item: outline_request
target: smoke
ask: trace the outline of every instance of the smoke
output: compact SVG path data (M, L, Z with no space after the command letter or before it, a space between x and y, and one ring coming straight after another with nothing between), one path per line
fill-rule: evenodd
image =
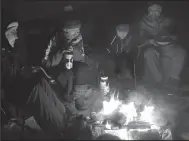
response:
M176 124L177 113L178 115L176 108L175 110L175 105L170 104L169 101L165 100L165 97L159 94L158 96L156 93L148 92L144 87L140 86L136 88L136 90L129 93L127 101L130 102L134 102L135 104L135 105L144 107L145 105L148 106L153 106L155 107L153 116L155 124L159 126L164 126L166 125L170 127L170 128L174 128Z

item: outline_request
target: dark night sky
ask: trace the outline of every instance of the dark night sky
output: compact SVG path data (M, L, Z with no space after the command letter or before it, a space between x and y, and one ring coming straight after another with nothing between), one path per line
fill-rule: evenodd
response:
M118 1L120 2L114 1L94 1L90 2L84 1L76 2L72 1L69 3L72 3L75 9L81 11L81 10L86 11L87 9L87 12L83 12L82 15L87 15L85 16L90 17L92 15L96 17L103 17L103 19L112 19L122 17L128 17L132 19L131 17L142 16L141 14L147 9L147 2L149 1ZM48 1L32 1L34 2L27 0L3 0L3 8L5 9L4 14L9 16L14 17L23 21L39 18L56 18L63 17L64 11L63 13L63 8L66 2L67 3L69 2L67 1L60 0ZM162 4L164 8L164 12L169 14L169 15L181 17L183 17L178 15L182 15L188 12L189 14L189 2L185 1L181 1L176 1L162 2L158 2Z
M97 1L93 0L89 1L79 1L79 2L59 0L45 0L41 1L21 0L2 0L3 8L3 21L5 25L11 19L16 19L23 22L38 19L51 19L64 19L65 15L64 16L63 8L68 2L72 4L76 12L76 17L81 20L86 22L91 20L93 23L97 23L103 27L109 26L114 23L125 22L129 23L133 23L135 20L140 19L147 10L147 5L148 1L116 1L118 0L112 1ZM166 2L162 1L158 2L163 6L163 12L165 15L175 19L179 28L179 31L184 33L185 32L188 36L189 30L189 1L183 1L179 0L175 1L168 1Z

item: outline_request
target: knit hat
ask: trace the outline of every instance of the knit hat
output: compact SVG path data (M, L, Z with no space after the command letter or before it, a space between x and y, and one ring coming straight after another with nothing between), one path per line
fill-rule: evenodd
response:
M64 29L80 29L81 27L81 22L78 20L68 20L70 21L66 21L64 24Z
M154 3L149 3L148 11L160 11L161 13L162 9L162 6L158 4Z
M17 33L17 29L19 25L18 26L18 22L14 22L10 23L7 27L7 31L6 29L5 35L8 41L12 48L13 47L14 47L15 40L18 39Z
M116 31L119 31L128 32L130 27L129 28L129 24L120 24L116 26Z
M6 36L11 33L14 32L15 32L19 25L18 26L18 22L14 22L10 23L7 27L7 29L5 33Z
M75 44L79 43L82 39L81 33L80 32L81 24L79 20L68 20L70 21L66 21L64 24L64 35L68 42L68 43Z

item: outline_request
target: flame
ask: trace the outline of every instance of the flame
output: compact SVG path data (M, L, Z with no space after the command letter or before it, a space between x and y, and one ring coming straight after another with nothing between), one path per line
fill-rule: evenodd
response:
M101 112L102 113L105 115L107 115L112 114L116 109L117 111L118 107L123 103L118 99L119 95L118 93L116 99L115 96L115 91L111 96L109 101L103 101L103 108Z
M129 123L129 122L134 120L134 118L138 116L137 115L136 109L134 105L134 102L130 102L129 104L125 104L121 105L120 110L119 108L119 112L124 114L127 118L127 120L125 124L125 125Z
M112 129L112 125L110 124L109 124L108 120L105 126L107 130L108 128L109 130Z
M141 113L140 111L140 116L137 112L137 108L135 106L135 102L133 102L133 101L126 104L125 104L121 101L118 99L119 93L115 97L115 93L116 92L112 93L109 101L103 101L103 108L101 112L100 113L105 116L111 115L112 114L116 111L117 111L125 115L127 119L124 125L127 125L129 122L137 120L140 121L148 122L151 126L151 128L149 129L139 129L137 130L142 132L145 131L152 129L160 130L159 129L161 128L158 126L154 125L153 115L154 113L154 107L152 106L144 106L144 109ZM106 126L107 129L111 129L112 125L111 124L107 122L105 126Z
M153 122L153 118L151 117L153 117L154 107L152 106L146 106L145 104L144 111L141 112L140 115L141 113L140 120L151 123Z

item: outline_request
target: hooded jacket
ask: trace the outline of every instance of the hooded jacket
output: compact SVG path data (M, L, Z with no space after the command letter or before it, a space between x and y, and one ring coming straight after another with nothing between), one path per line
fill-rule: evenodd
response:
M129 44L132 38L132 36L129 36L129 35L123 39L120 39L117 35L114 41L112 43L109 49L112 54L118 55L125 52L127 53L129 50Z
M168 26L166 21L169 20L169 19L163 16L160 17L155 21L150 20L146 14L141 21L142 22L139 22L140 38L140 42L142 43L147 39L152 39L156 36L161 32L167 28L168 28L170 24Z

